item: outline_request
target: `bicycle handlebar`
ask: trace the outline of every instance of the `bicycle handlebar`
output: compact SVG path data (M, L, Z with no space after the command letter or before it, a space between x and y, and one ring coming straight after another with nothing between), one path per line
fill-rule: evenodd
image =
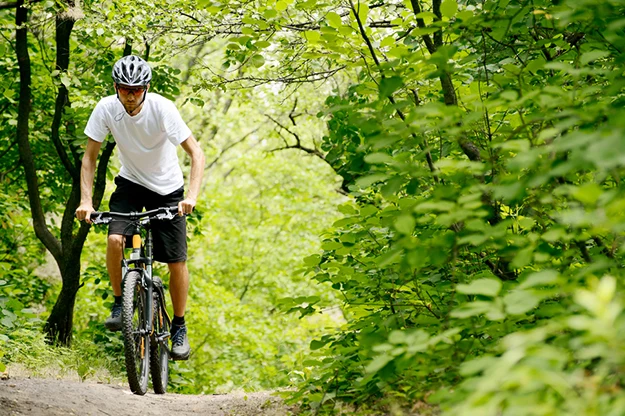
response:
M163 220L172 220L178 212L178 206L175 207L163 207L148 211L140 212L123 213L115 212L92 212L90 215L90 219L94 225L101 224L109 224L113 219L118 218L128 219L134 221L144 218Z

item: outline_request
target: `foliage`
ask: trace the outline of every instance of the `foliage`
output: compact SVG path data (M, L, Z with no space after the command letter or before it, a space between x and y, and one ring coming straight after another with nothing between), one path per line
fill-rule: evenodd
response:
M310 346L320 354L311 365L322 371L305 382L292 400L329 408L338 400L359 403L383 397L401 402L430 401L451 414L569 414L574 405L578 414L621 413L620 354L612 352L619 341L623 294L620 269L622 237L621 138L623 134L622 5L618 2L488 2L433 3L387 4L376 7L350 3L351 14L327 12L316 35L306 31L307 50L357 70L360 76L346 90L326 99L327 134L322 147L356 201L341 208L345 216L328 231L320 254L307 258L310 276L320 282L328 282L343 295L348 322L340 332L326 334ZM359 63L350 58L352 44L361 44Z
M190 238L190 267L191 283L188 318L190 325L190 336L193 352L189 362L177 364L172 382L178 391L195 393L226 392L237 389L249 391L270 389L287 386L300 378L299 374L309 341L320 334L320 327L336 325L330 316L319 316L300 321L294 316L284 316L276 306L280 298L297 294L329 299L324 286L312 287L307 281L292 277L293 270L301 265L301 257L319 244L317 236L325 224L337 215L332 205L339 197L331 187L334 177L329 168L321 163L300 164L297 155L285 153L269 153L252 147L250 151L222 160L220 165L209 172L198 208L201 219ZM238 109L234 108L227 118L236 120Z

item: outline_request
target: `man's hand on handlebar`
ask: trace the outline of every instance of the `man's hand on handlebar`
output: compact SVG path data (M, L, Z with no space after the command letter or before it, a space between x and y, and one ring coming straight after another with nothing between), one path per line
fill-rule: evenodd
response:
M186 197L183 201L179 202L178 207L178 215L187 215L192 213L194 208L196 204L196 199Z
M77 209L75 214L78 220L83 221L83 220L90 224L91 224L91 220L90 217L91 213L95 212L95 211L91 203L82 203Z

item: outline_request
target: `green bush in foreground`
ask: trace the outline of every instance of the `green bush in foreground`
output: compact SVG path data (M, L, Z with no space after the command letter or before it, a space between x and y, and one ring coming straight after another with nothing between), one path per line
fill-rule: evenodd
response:
M450 415L616 415L625 413L625 396L623 392L625 275L622 268L625 221L625 157L624 3L617 1L505 1L473 2L422 3L423 10L394 14L389 6L369 10L369 19L386 17L401 29L360 27L353 12L340 37L318 39L319 47L339 52L340 42L373 40L366 51L390 58L372 72L362 73L361 82L327 100L328 135L323 139L328 158L345 179L356 202L340 207L344 215L326 234L321 253L307 258L308 275L341 291L348 323L338 332L330 332L310 344L318 355L308 363L312 374L291 398L318 411L332 410L338 403L412 406L422 401ZM403 39L401 46L385 37L392 32ZM302 304L299 309L312 312L315 308Z

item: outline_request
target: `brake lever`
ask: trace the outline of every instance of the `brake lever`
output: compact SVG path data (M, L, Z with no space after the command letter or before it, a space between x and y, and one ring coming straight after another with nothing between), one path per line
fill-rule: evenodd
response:
M172 214L171 210L166 210L165 212L156 214L156 218L159 220L170 220L174 218L174 214Z
M92 223L97 225L98 224L107 224L111 222L112 221L112 217L103 217L103 214L99 212L95 218L91 218Z

